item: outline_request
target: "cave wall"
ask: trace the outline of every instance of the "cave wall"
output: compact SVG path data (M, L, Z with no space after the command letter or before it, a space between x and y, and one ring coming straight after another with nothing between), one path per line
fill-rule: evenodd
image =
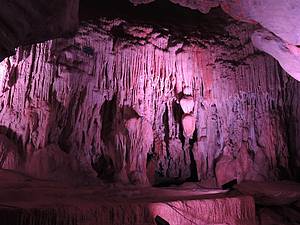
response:
M300 37L299 15L300 7L299 9L300 1L298 0L236 0L200 0L196 1L192 0L170 0L170 2L180 5L184 8L188 8L199 11L203 13L208 13L212 8L219 7L229 15L238 20L253 24L261 24L252 36L252 40L255 47L273 56L280 64L283 69L290 75L299 81L300 81L300 47L299 49ZM134 5L145 4L154 4L160 1L150 0L130 0Z
M154 10L156 19L160 17L170 17L178 21L183 19L176 16L172 16L172 13L177 13L179 8L189 14L193 14L197 11L206 14L218 8L222 8L222 10L232 17L238 20L253 24L259 24L256 31L253 33L252 40L255 47L273 56L287 73L299 81L300 79L300 54L299 43L300 43L299 8L300 0L265 0L263 1L251 0L234 1L230 0L169 0L158 1L152 0L130 0L124 1L112 0L104 3L97 0L80 1L78 0L54 0L50 2L45 0L33 1L35 0L0 0L0 20L0 62L5 58L15 54L15 48L22 46L60 37L64 37L72 35L77 31L79 22L106 16L121 16L125 18L139 16L144 19L153 14L152 10ZM191 20L184 21L184 26L188 28L194 21L199 19L195 17ZM147 5L145 8L140 5Z
M96 178L106 181L117 181L136 184L162 184L201 180L221 184L234 178L239 179L270 180L292 176L295 168L299 167L299 84L285 73L274 59L254 49L250 39L254 26L236 22L225 27L223 33L208 35L205 29L191 34L179 35L171 29L129 23L125 21L100 19L96 23L83 23L74 38L54 40L18 49L16 55L5 60L0 65L0 79L1 98L0 119L2 138L1 167L24 171L37 177L64 180ZM186 104L181 102L182 98L192 100Z

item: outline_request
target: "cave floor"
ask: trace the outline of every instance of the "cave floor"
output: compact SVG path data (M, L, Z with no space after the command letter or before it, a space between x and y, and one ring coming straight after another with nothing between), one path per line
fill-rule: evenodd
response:
M135 224L165 224L161 217L171 225L196 224L255 224L255 208L253 198L249 196L230 193L220 190L207 189L193 186L174 187L164 188L142 187L107 185L103 186L84 186L78 187L62 184L56 182L36 179L17 173L5 170L0 170L0 225L36 225L40 224L47 225L65 224L80 225L112 224L117 225Z

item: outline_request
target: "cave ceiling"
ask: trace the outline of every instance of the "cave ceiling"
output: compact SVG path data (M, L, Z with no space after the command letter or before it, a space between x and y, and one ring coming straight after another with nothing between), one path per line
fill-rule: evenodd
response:
M110 1L105 3L95 0L90 1L68 0L54 0L50 2L45 0L14 0L8 1L4 0L0 0L0 60L15 53L16 47L59 37L72 35L78 28L80 20L86 20L92 17L111 16L122 17L130 15L138 15L144 19L145 16L159 17L159 14L173 17L171 11L180 7L184 10L192 9L194 13L199 10L202 13L207 14L212 8L219 7L233 18L248 23L257 24L257 30L252 35L252 41L255 47L273 56L288 73L296 79L300 81L300 24L298 23L300 15L300 0L197 0L163 0L129 0L133 3L126 1ZM163 10L156 13L154 4L163 5ZM171 23L177 18L169 18ZM170 2L177 5L170 7ZM188 27L191 21L186 21ZM148 11L144 9L148 6Z

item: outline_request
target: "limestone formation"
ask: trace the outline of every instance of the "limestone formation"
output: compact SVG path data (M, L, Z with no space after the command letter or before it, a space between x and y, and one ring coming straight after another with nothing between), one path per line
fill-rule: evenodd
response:
M1 72L1 99L0 123L18 134L24 155L24 161L19 162L26 168L32 161L36 168L28 171L41 171L40 177L55 177L66 180L54 174L68 167L66 174L82 174L75 177L82 179L99 179L106 182L110 181L138 184L164 184L195 180L205 181L216 180L220 185L224 180L239 179L270 180L280 178L282 174L288 173L292 177L299 166L298 120L291 118L298 118L299 84L289 78L272 58L257 52L250 41L254 26L230 21L223 36L220 31L213 39L205 39L201 33L186 34L185 44L168 28L134 24L121 20L113 20L101 19L96 22L83 24L74 38L54 40L18 49L16 55L5 60L0 64ZM224 163L237 172L224 174ZM56 163L46 166L54 159ZM202 34L210 31L203 29ZM131 38L124 39L125 34ZM170 39L173 44L169 46Z
M276 59L277 59L284 70L296 79L300 81L300 48L296 46L289 44L285 42L281 39L277 37L272 33L266 30L258 30L253 33L252 37L252 41L255 47L256 47L262 51L266 52L271 55Z
M185 135L189 138L191 138L192 137L195 130L196 122L194 116L190 114L184 114L182 118L182 124L184 132Z
M297 80L300 80L298 66L300 63L299 57L300 33L300 27L299 22L300 18L299 14L300 10L300 0L260 0L262 1L254 0L241 0L237 1L227 0L201 0L197 1L189 0L169 0L184 7L186 7L197 10L203 13L208 13L210 9L219 6L227 13L234 18L238 20L250 23L258 23L265 28L268 35L273 41L261 41L258 45L259 33L254 34L255 45L261 50L266 52L275 57L286 71ZM148 2L137 0L130 0L135 3L135 5ZM285 46L283 49L278 49L278 45ZM296 66L296 70L292 68ZM277 43L274 43L275 39Z
M210 224L251 225L255 225L255 207L253 198L249 196L227 196L220 190L210 190L198 188L196 196L194 189L180 187L159 189L151 187L141 187L78 186L77 187L65 185L51 181L37 179L8 171L0 170L0 200L6 204L0 204L0 213L1 225L42 225L47 224L54 225L58 225L62 224L67 225L131 225L135 224L146 225L152 225L156 224L154 219L158 216L173 225L193 224L204 225Z
M300 0L163 0L113 0L109 1L89 0L0 0L0 225L134 225L166 224L177 225L249 225L300 224L300 187L295 181L300 181L300 97L300 35L299 22Z
M194 107L194 102L193 97L189 96L185 97L183 97L180 101L180 105L184 113L191 113L193 111Z

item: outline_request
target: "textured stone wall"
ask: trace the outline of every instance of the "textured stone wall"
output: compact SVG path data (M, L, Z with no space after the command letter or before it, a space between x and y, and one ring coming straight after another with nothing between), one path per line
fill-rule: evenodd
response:
M170 2L192 9L197 10L203 13L208 13L213 8L219 6L229 15L238 20L254 24L260 24L261 26L253 35L252 40L255 47L273 56L287 73L299 81L300 81L300 50L299 46L300 42L300 27L298 21L299 21L300 1L298 0L233 0L200 0L196 1L192 0L170 0ZM136 5L141 4L147 4L156 0L129 0Z
M18 49L16 56L8 58L0 64L0 107L0 121L3 133L17 148L2 148L3 160L1 164L27 172L38 177L66 180L97 178L108 181L118 181L136 184L149 184L174 183L190 180L212 181L220 184L235 178L239 179L270 180L293 175L291 168L299 167L299 96L299 83L288 76L272 58L254 49L251 43L250 36L254 28L250 25L232 22L219 33L210 33L209 28L181 35L172 29L131 24L121 20L102 20L91 24L83 24L74 38L55 40Z

